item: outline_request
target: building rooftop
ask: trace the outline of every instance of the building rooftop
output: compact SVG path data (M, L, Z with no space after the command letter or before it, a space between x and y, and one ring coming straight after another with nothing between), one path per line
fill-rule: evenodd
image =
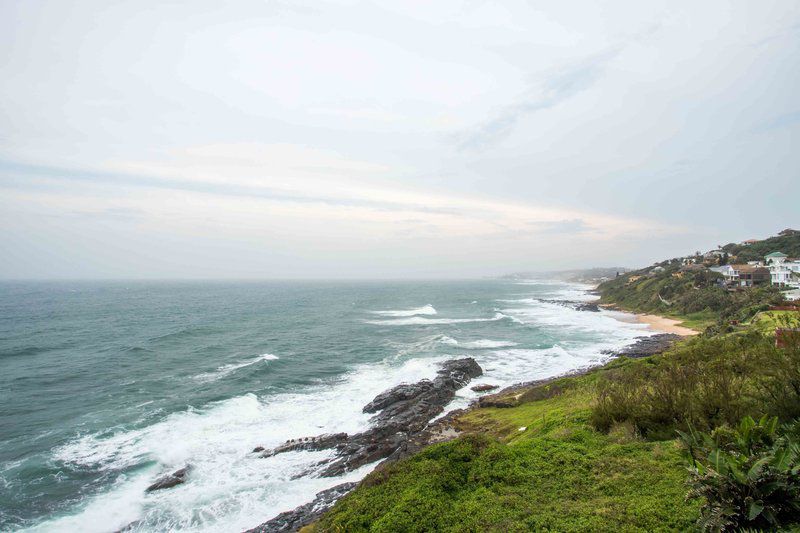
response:
M733 268L741 273L753 273L758 270L767 270L766 268L759 265L739 264L734 264L736 265L731 265Z
M788 257L787 255L780 252L773 252L765 256L765 258L784 258Z

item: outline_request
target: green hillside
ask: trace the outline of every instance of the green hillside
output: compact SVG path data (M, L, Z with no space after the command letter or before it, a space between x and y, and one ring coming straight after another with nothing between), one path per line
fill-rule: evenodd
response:
M662 263L663 271L655 272L652 268L634 271L603 283L597 289L601 296L601 303L610 304L629 311L664 315L685 321L687 326L702 329L709 326L726 324L732 321L745 322L758 312L783 301L783 297L778 289L770 286L755 287L733 293L719 286L722 275L709 270L682 271L680 262Z
M792 230L785 230L785 234L772 237L747 245L731 243L721 247L727 252L738 262L742 263L754 260L762 260L764 256L772 252L779 251L793 258L800 258L800 231Z
M709 326L725 327L732 322L744 322L750 320L755 314L781 302L783 298L779 290L768 285L737 291L729 291L720 286L722 275L701 267L702 263L689 266L684 265L684 258L675 258L650 267L629 272L599 285L598 290L601 296L601 303L612 305L629 311L658 314L684 320L687 326L702 329ZM762 260L767 253L779 251L791 256L800 257L800 232L787 232L787 234L773 237L747 245L729 244L722 248L728 255L728 263L741 263L752 260ZM690 260L703 261L699 256Z

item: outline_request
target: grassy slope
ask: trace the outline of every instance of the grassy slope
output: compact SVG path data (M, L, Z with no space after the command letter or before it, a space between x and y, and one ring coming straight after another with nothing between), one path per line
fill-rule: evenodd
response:
M644 442L622 425L607 434L598 433L588 424L597 376L606 371L601 369L584 376L562 379L533 396L543 399L524 401L514 408L477 408L462 416L457 424L471 436L431 447L413 457L371 474L359 489L339 502L321 521L308 529L314 531L521 531L548 529L563 531L610 530L633 531L686 530L697 518L698 502L685 502L686 466L674 441Z

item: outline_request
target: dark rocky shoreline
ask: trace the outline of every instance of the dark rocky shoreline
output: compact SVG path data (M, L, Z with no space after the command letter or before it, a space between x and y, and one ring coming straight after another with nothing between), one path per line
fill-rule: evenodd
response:
M593 302L585 302L568 300L541 299L538 301L564 306L579 311L599 312L600 308L598 304Z
M639 358L654 355L662 352L668 349L676 342L683 337L673 333L661 333L647 337L639 337L635 343L617 352L609 352L617 356L623 356L633 358Z

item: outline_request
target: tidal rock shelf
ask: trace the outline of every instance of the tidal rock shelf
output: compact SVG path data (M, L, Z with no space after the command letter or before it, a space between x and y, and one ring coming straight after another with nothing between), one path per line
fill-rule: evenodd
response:
M619 356L623 356L631 358L640 358L658 354L670 348L676 342L682 338L680 335L669 333L661 333L650 336L642 337L637 338L635 343L616 352L606 352Z

